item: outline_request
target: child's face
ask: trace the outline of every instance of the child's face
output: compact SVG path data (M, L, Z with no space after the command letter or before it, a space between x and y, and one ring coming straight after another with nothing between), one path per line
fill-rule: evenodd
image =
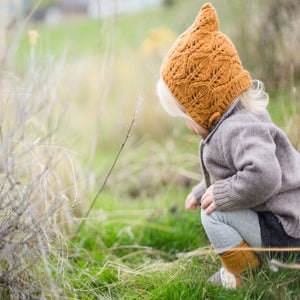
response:
M189 119L185 118L185 121L187 126L192 133L199 135L204 139L206 138L209 133L209 131L201 126L197 123Z

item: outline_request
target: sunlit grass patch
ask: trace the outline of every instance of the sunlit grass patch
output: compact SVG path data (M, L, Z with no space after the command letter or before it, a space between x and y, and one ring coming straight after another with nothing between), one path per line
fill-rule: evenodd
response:
M179 209L174 216L174 211L153 209L135 210L116 210L98 213L98 218L92 218L86 225L77 237L75 244L77 251L77 257L73 264L75 269L74 286L89 298L92 299L97 296L107 299L233 299L287 299L293 299L299 296L299 270L279 269L277 273L270 269L267 261L263 261L262 267L243 277L243 284L238 290L227 290L221 287L214 287L206 281L221 265L218 257L212 252L204 233L199 223L199 213L191 214ZM200 256L183 258L181 254L200 248L202 251Z

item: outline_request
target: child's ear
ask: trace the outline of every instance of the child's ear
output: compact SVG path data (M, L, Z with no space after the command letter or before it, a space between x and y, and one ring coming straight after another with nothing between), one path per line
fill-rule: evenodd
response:
M203 5L194 23L198 30L204 30L210 32L218 31L219 29L219 23L216 12L212 5L208 3Z

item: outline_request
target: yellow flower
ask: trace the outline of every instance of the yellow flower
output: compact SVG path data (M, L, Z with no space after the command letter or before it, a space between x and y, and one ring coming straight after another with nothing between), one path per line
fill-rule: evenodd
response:
M34 30L28 30L28 35L30 44L33 46L35 46L37 43L38 37L39 39L39 35L38 31Z

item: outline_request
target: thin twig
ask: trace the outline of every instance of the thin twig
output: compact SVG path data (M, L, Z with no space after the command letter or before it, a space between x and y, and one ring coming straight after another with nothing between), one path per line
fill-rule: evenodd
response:
M214 254L218 252L224 252L228 250L228 248L212 249L199 248L199 249L192 251L188 252L178 253L175 255L179 258L186 258L197 257L209 254ZM246 251L265 252L279 252L284 251L295 252L299 252L300 248L233 248L235 249L230 249L230 251ZM300 268L300 264L293 264L283 263L273 260L272 259L271 264L284 268L291 269L295 269L299 270Z
M271 265L283 268L290 269L298 269L299 271L300 267L300 264L289 264L285 263L272 259L270 262Z
M124 249L138 249L149 250L153 250L153 248L151 247L146 246L132 245L126 245L117 247L109 248L106 250L114 251Z
M117 154L106 176L102 185L98 191L91 204L83 219L78 228L76 232L76 234L78 234L82 227L85 221L89 215L96 201L106 185L107 182L114 168L123 149L130 135L130 133L134 125L136 118L138 112L143 100L140 96L139 98L138 96L139 100L137 107L135 111L129 128L125 137Z
M238 248L230 249L230 251L246 251L265 252L280 252L284 251L293 252L299 252L300 248L291 248L287 247L279 248L274 247L270 248L269 247L261 248L254 248L240 247ZM180 253L177 254L178 257L184 257L186 258L191 257L195 257L200 256L204 254L216 253L220 253L225 252L229 250L228 248L209 249L207 250L204 248L200 248L198 249L193 251Z

